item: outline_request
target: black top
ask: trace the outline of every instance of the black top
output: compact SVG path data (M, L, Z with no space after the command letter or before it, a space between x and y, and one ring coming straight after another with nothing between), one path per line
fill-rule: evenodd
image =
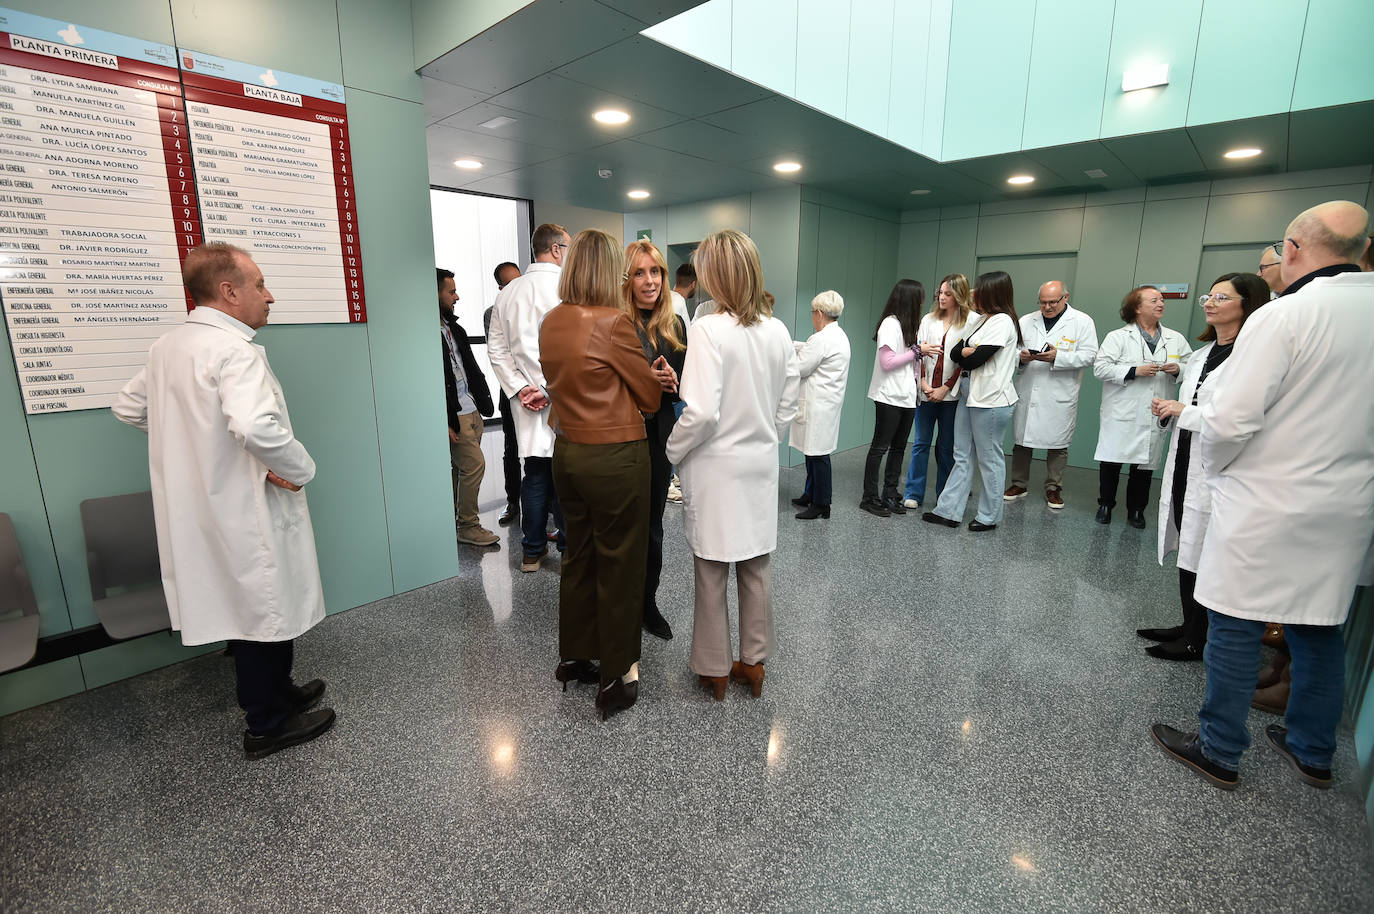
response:
M644 327L637 321L635 327L645 356L651 365L662 355L679 376L679 390L685 362L686 328L680 316L674 315L676 332L684 344L684 349L676 350L665 340L660 340L658 347L652 344ZM680 395L663 391L658 412L646 417L646 430L650 446L660 451L666 449L666 442L676 422L675 404ZM640 316L646 316L652 312L641 309Z
M1067 311L1067 307L1052 317L1046 318L1042 317L1046 331L1051 330L1058 321Z
M467 335L455 317L445 314L441 309L440 316L448 327L458 349L470 394L480 414L486 418L494 414L494 406L486 380L472 353ZM448 342L441 332L441 340L449 427L456 431L459 429L459 414L460 406Z
M1344 273L1359 272L1359 266L1346 263L1332 265L1320 268L1309 273L1289 285L1283 294L1285 296L1295 293L1315 278L1338 275Z
M1190 462L1191 439L1192 431L1180 427L1176 432L1177 442L1173 488L1175 502L1180 505L1185 492ZM1198 403L1198 393L1209 374L1224 362L1233 351L1234 341L1224 344L1215 343L1209 351L1192 397L1192 406Z

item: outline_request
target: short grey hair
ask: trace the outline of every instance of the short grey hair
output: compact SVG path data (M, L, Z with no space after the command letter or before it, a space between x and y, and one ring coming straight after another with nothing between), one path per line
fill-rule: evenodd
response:
M813 298L811 305L811 310L820 312L833 320L838 319L844 310L844 302L842 297L839 293L832 290L828 290L820 293Z

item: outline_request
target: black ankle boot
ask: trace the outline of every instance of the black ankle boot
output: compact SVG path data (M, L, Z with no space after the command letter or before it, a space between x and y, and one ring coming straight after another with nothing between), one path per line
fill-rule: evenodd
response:
M791 500L792 504L799 507L806 507L812 504L812 498L809 494L804 494Z
M1111 506L1103 504L1099 506L1095 519L1098 524L1107 525L1111 523Z
M1127 516L1127 523L1132 527L1138 529L1145 529L1146 523L1143 511L1128 511Z
M798 519L807 520L819 518L829 519L830 515L830 505L820 506L814 504L794 516Z
M556 679L563 684L563 691L567 691L567 683L574 680L584 684L598 683L600 679L599 668L596 664L588 660L563 660L558 663L555 672Z

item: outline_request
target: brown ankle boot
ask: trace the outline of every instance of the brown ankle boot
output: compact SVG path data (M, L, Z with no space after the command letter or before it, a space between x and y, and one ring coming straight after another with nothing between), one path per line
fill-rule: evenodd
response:
M1290 655L1282 652L1277 652L1271 664L1260 673L1256 685L1258 689L1265 689L1278 683L1291 660Z
M748 684L754 698L760 697L764 678L764 667L762 662L754 664L746 664L738 660L733 663L730 676L734 681Z
M723 701L725 696L728 683L728 677L724 676L712 676L698 675L698 682L701 687L713 693L713 696L716 701Z
M1262 689L1257 689L1252 698L1252 707L1256 709L1281 716L1285 714L1291 688L1291 665L1284 668L1279 681L1273 685Z

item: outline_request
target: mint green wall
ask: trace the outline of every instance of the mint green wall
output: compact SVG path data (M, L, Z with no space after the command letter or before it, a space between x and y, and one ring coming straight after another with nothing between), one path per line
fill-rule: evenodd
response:
M448 577L457 572L443 417L442 382L433 352L432 248L423 114L408 14L381 0L302 0L288 4L258 0L215 5L186 0L48 0L8 3L24 10L337 82L347 87L369 308L369 324L267 327L259 334L288 395L294 426L320 467L309 493L327 604L332 613ZM0 479L1 510L12 513L40 604L43 636L94 624L78 511L82 499L147 489L146 439L102 410L24 417L12 368L0 371L0 454L7 472ZM80 657L0 677L0 714L26 707L213 649L186 649L165 633L126 642Z
M653 38L941 162L1344 104L1374 98L1374 55L1369 54L1367 36L1374 31L1374 4L1352 0L1305 0L1257 5L1245 0L961 0L711 0L648 31ZM1170 84L1125 95L1120 86L1125 69L1151 61L1170 64ZM1246 39L1263 53L1239 53Z
M1198 276L1204 248L1227 245L1246 245L1257 265L1260 246L1281 236L1290 219L1305 208L1330 199L1367 200L1371 193L1371 166L1243 178L1095 194L1023 200L903 214L895 276L909 276L930 285L949 272L962 272L973 277L979 259L1052 254L1076 254L1076 277L1070 292L1072 305L1093 317L1100 337L1122 325L1116 313L1122 296L1141 282L1190 283L1189 299L1166 303L1165 325L1186 331L1194 320L1199 280ZM1097 437L1101 384L1087 375L1081 388L1078 428L1068 456L1074 466L1090 467ZM1018 303L1027 298L1018 288Z
M1344 630L1346 642L1346 687L1347 703L1354 725L1355 751L1361 774L1359 788L1364 796L1367 817L1374 832L1374 587L1358 588L1354 606Z
M408 9L405 0L391 4L375 4L379 11L388 10L393 22L404 23L407 31L413 30L413 65L408 69L417 70L529 4L529 0L411 0ZM367 36L364 30L358 37ZM273 3L273 7L286 4Z

